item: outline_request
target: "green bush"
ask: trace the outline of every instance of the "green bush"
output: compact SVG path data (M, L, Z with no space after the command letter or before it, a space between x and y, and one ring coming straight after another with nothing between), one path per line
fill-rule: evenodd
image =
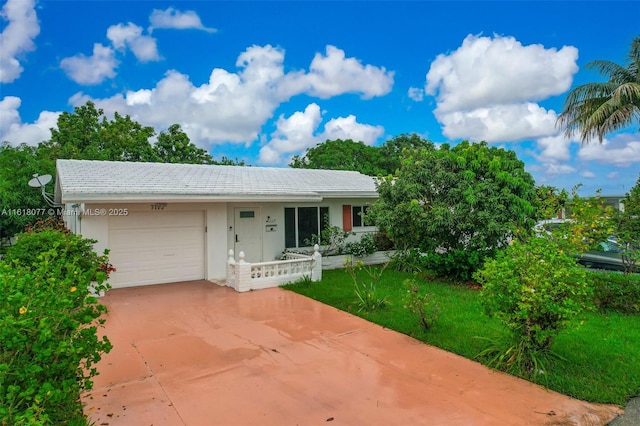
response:
M386 251L393 250L395 247L394 242L392 241L384 230L374 233L374 240L376 251Z
M358 241L347 243L345 247L345 251L349 254L351 254L356 257L363 257L376 251L376 246L374 240L374 234L368 233L362 235Z
M19 235L16 244L8 249L5 258L0 263L0 384L0 424L20 425L77 424L84 421L79 398L81 390L92 389L91 378L98 374L94 366L111 348L109 339L97 337L97 327L105 321L99 318L107 311L91 293L107 290L106 278L113 268L108 264L106 255L98 256L92 249L93 241L57 230L46 229L39 232L30 232Z
M406 250L400 250L396 251L391 259L390 264L391 268L400 272L415 273L419 273L424 271L424 258L419 249L408 249Z
M614 273L606 272L591 272L590 275L594 291L594 303L601 311L615 311L630 314L636 314L640 313L640 275Z
M446 253L430 252L425 254L424 259L424 263L426 267L441 277L449 280L466 282L472 279L473 273L479 269L484 261L485 255L476 250L468 250L452 249Z
M325 227L321 230L320 235L313 234L310 239L307 239L303 242L310 247L318 244L320 248L320 253L324 256L343 254L345 251L346 240L349 236L354 235L354 232L350 232L344 231L340 226L329 226L328 217L324 217Z
M511 332L512 344L501 353L495 347L490 350L494 363L500 368L536 374L543 370L540 363L550 352L550 347L557 334L567 325L568 321L589 307L592 289L587 278L587 271L578 265L575 257L566 253L554 242L544 238L531 238L527 243L513 241L512 245L499 254L496 259L488 260L483 269L474 275L483 286L481 293L481 301L487 314L497 317Z

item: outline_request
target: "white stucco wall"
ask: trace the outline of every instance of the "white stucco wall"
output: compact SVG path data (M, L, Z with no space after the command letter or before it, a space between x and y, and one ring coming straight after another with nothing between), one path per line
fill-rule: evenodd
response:
M261 223L262 261L269 261L278 258L285 248L284 221L284 208L289 207L329 207L330 226L343 227L342 205L370 205L374 200L368 199L326 199L318 203L298 203L294 202L276 203L168 203L160 209L153 203L83 204L80 209L86 212L93 213L105 209L107 214L84 214L77 217L66 217L67 224L71 230L97 242L94 246L96 252L101 253L109 247L109 212L120 213L125 211L129 213L155 211L159 213L183 211L204 211L206 231L205 238L205 279L213 280L225 278L227 254L229 249L234 249L235 225L235 208L255 208L259 210L258 219ZM360 227L353 230L358 234L375 231L375 227ZM267 225L274 226L271 232L267 232ZM353 239L357 239L360 235L356 235Z

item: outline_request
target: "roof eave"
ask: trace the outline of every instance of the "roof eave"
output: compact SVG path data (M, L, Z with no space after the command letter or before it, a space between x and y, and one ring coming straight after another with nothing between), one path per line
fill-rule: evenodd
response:
M200 203L223 202L319 202L324 198L318 194L295 194L261 195L252 194L242 195L187 195L165 194L94 194L78 193L76 194L63 194L62 199L62 203L66 204L75 203L142 203L155 202L178 203Z
M374 198L376 199L380 197L377 191L338 191L336 192L320 192L319 194L325 198Z

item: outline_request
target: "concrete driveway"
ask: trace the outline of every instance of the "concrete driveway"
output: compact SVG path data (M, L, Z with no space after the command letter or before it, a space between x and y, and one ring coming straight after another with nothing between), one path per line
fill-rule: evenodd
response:
M115 348L99 363L93 391L83 396L85 411L97 425L195 425L512 425L605 425L620 413L619 408L585 403L541 388L528 382L489 369L479 364L425 344L281 288L242 293L204 281L112 290L101 301L110 308L105 330Z

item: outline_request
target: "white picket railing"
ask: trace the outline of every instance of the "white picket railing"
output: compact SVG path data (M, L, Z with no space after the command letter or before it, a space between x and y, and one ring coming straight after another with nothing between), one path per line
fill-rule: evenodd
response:
M287 253L284 260L264 262L250 263L245 261L245 254L241 251L238 256L238 261L235 260L233 250L229 250L229 255L227 263L227 285L240 292L275 287L292 282L304 277L308 277L313 281L320 281L322 277L322 257L319 252L319 247L316 245L312 256L292 253Z

